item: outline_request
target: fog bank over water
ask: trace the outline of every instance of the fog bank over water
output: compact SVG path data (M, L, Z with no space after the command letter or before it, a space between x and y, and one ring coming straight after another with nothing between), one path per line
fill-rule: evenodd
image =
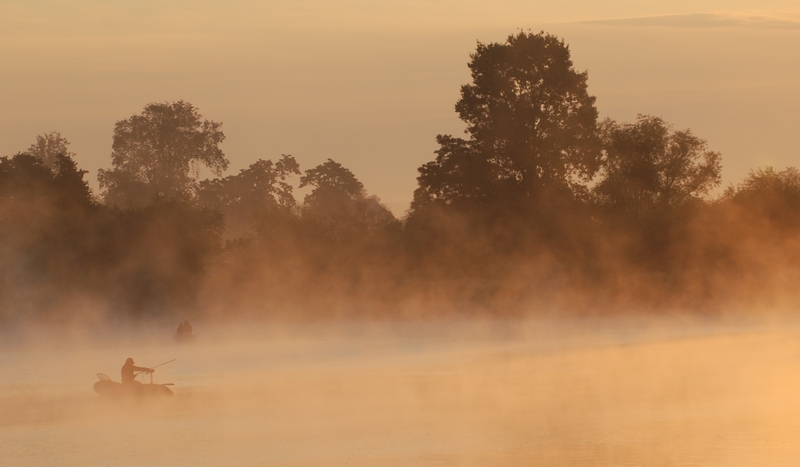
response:
M119 345L101 335L102 345L74 342L55 350L29 345L0 351L0 446L9 465L368 465L506 465L532 462L536 465L750 465L757 461L771 465L792 465L800 453L797 392L800 380L792 374L800 351L800 328L795 321L772 323L683 317L570 321L504 321L313 325L216 325L195 322L196 345L179 346L169 340L170 328L118 330ZM119 380L119 367L129 355L143 366L177 358L154 373L156 382L174 382L175 396L167 400L117 403L100 399L91 389L97 371Z

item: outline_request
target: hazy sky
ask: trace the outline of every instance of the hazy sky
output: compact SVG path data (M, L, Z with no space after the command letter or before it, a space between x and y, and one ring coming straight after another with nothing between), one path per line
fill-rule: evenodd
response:
M544 30L563 37L570 46L576 69L589 71L589 86L602 116L630 122L639 113L661 116L680 129L689 128L723 154L724 184L738 181L752 166L800 166L800 12L796 1L761 0L689 1L495 1L408 0L401 2L356 0L188 1L111 1L0 0L0 155L11 155L28 147L39 133L58 130L72 142L71 149L96 190L96 169L109 166L113 123L140 112L147 103L183 99L197 106L206 118L222 122L227 139L222 148L231 161L230 175L260 158L275 159L283 153L294 155L305 170L331 157L352 170L370 193L378 195L398 215L404 214L415 187L416 168L434 157L436 133L462 134L463 126L454 112L460 85L469 82L467 63L477 41L499 41L519 29Z

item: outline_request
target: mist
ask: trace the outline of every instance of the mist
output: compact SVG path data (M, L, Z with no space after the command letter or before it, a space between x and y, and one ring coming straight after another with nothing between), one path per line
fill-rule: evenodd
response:
M788 464L797 458L793 366L798 350L800 170L755 164L742 179L723 185L725 154L703 135L644 110L625 122L603 117L589 85L591 75L574 62L566 38L518 29L499 42L478 42L467 63L471 79L460 87L455 108L461 127L429 135L437 148L418 169L410 209L398 217L353 168L331 157L310 159L285 153L251 156L235 170L224 148L226 126L213 115L185 100L151 101L133 115L120 114L112 125L110 157L91 184L66 136L57 131L39 134L27 149L0 158L0 440L4 461L14 465L319 465L694 465ZM755 20L721 15L689 15L632 22L657 27L713 22L725 27ZM126 382L127 359L135 360L137 380ZM789 28L788 22L755 21L760 27ZM163 387L161 397L144 397L144 388ZM618 28L618 20L591 25Z
M179 346L169 340L167 326L134 333L128 341L69 345L49 350L30 348L3 352L1 427L5 461L15 465L63 464L260 465L267 463L353 465L506 465L520 463L602 465L673 465L677 463L712 465L745 465L767 461L772 465L791 465L799 449L793 439L796 379L789 376L798 352L796 322L765 325L736 319L725 324L701 319L617 319L600 321L444 321L419 324L382 324L344 323L322 326L278 326L195 323L200 340L193 346ZM113 377L126 355L135 355L138 363L153 365L174 357L176 361L155 370L156 382L174 382L175 396L167 400L100 400L89 388L95 372L102 371Z

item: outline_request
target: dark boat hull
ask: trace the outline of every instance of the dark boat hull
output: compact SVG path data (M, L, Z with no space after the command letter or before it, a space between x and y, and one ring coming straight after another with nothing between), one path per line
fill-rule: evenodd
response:
M168 386L160 384L142 384L138 382L124 385L120 383L112 381L105 381L101 380L94 384L94 391L101 396L112 398L127 398L156 397L171 396L174 394Z

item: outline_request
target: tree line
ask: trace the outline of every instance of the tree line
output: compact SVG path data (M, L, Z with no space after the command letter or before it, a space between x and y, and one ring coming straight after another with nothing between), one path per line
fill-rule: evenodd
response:
M223 175L230 164L220 146L225 138L221 123L205 119L193 105L185 101L154 103L114 126L110 168L98 171L100 193L92 193L66 139L58 131L42 135L24 152L0 158L0 314L4 319L34 316L68 319L88 313L133 316L235 314L331 317L354 314L401 316L474 312L507 315L556 310L596 314L617 310L721 309L733 307L784 307L798 302L794 286L800 249L800 170L761 167L719 194L722 157L689 130L678 130L657 116L641 115L630 124L599 118L586 73L575 70L565 41L546 33L519 32L498 43L479 43L468 64L473 81L463 86L455 110L466 125L464 137L438 135L435 159L421 166L410 210L399 220L345 167L332 159L304 171L292 155L257 160L236 175ZM294 187L310 189L301 203L294 197ZM215 176L200 180L203 169Z

